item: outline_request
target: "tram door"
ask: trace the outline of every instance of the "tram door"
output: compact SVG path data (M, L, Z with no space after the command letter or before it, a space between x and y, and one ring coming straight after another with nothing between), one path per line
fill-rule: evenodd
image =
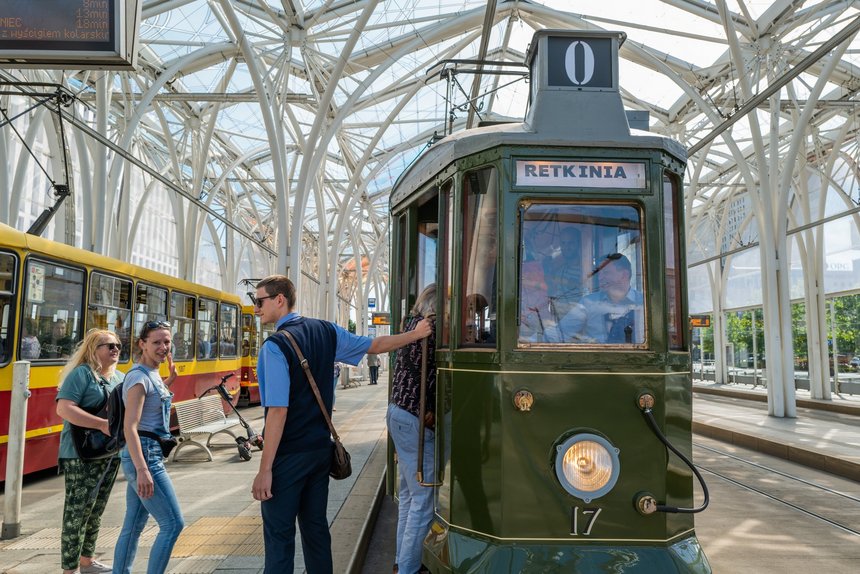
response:
M439 216L440 212L440 188L433 186L402 211L395 215L391 254L392 264L392 318L393 332L398 333L403 331L406 321L412 313L412 309L421 293L427 288L438 284L438 277L440 250L439 240L440 232ZM389 492L395 492L396 476L396 467L393 460L393 444L389 439L389 455L388 476ZM436 314L436 336L438 341L441 326L439 306L440 295L437 288L437 297L433 300ZM393 374L396 352L391 353L389 373ZM446 198L450 192L450 185L445 187L441 195ZM435 404L427 403L428 410L436 411Z

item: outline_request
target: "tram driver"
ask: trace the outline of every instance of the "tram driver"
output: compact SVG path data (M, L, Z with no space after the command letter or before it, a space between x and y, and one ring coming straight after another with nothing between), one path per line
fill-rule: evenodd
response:
M598 278L599 290L583 297L559 322L551 339L556 342L612 344L640 344L644 342L643 294L631 286L632 270L630 260L622 253L613 253L604 257L589 276Z

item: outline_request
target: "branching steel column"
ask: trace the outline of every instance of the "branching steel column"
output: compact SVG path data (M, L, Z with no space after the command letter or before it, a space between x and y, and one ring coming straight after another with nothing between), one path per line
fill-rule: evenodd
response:
M826 55L847 39L851 38L860 28L860 16L858 16L841 30L804 59L776 82L772 84L754 96L736 112L716 127L707 135L689 148L688 154L692 156L740 119L757 108L772 95L776 93L793 79Z

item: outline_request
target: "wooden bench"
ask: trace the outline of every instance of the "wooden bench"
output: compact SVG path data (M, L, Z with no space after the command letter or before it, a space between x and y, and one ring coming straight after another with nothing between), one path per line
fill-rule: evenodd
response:
M175 404L175 408L179 425L179 443L173 453L172 461L176 461L179 452L189 445L194 445L206 453L208 462L212 460L212 453L209 447L212 439L216 435L224 433L230 435L235 440L237 436L230 428L240 423L237 417L227 417L224 412L221 398L216 395L207 395L196 399L193 399Z

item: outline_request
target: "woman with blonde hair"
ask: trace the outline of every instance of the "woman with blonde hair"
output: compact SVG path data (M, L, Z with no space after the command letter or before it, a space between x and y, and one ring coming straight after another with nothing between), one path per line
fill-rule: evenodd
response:
M93 329L87 333L60 374L60 382L56 398L56 413L65 420L61 434L58 464L65 477L65 502L63 516L61 544L61 560L64 573L92 574L111 571L111 567L94 559L95 547L103 514L119 468L118 456L92 461L84 461L79 458L72 441L70 423L80 427L97 429L109 435L108 421L93 414L105 403L111 390L123 381L123 374L116 370L122 345L116 334L107 330Z

